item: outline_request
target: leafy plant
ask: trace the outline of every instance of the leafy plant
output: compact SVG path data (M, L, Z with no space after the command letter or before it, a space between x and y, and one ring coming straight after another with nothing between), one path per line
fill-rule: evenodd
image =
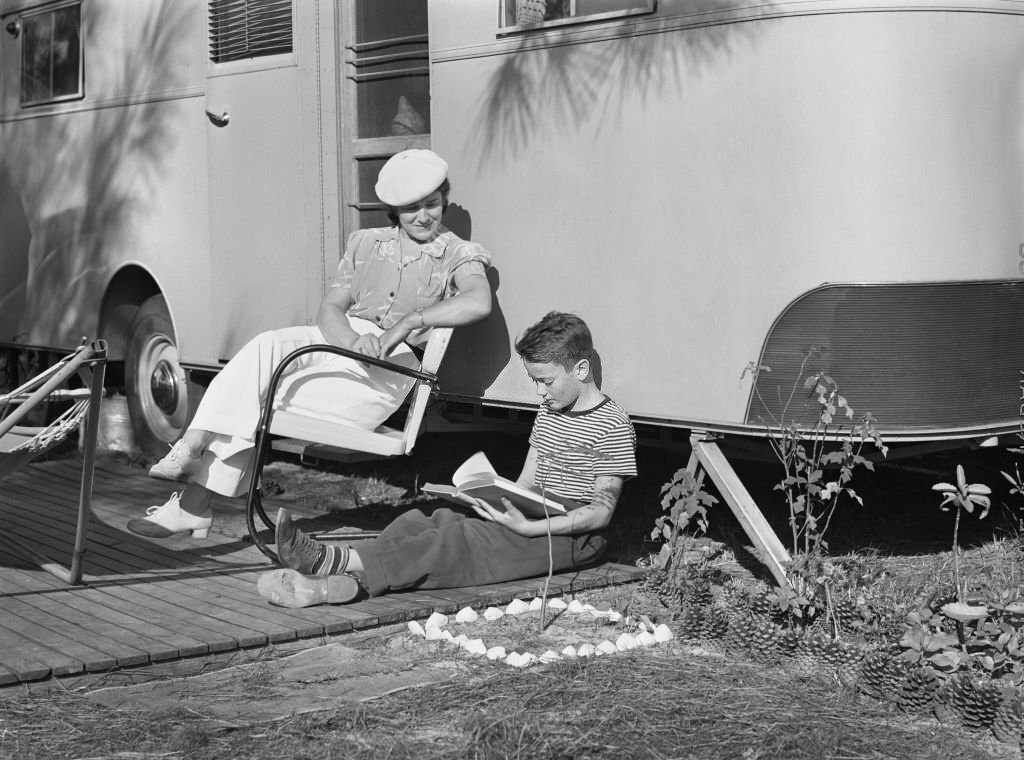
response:
M719 501L703 489L703 475L696 476L686 468L681 468L674 473L671 480L661 487L661 500L662 510L667 513L657 517L651 535L652 539L665 541L655 561L657 567L667 569L675 564L681 554L679 539L682 532L691 524L695 524L700 533L706 533L708 526L708 509Z
M961 512L974 513L974 508L978 507L978 519L984 519L988 514L991 504L990 498L991 490L986 484L967 484L963 466L958 464L956 470L956 483L939 482L932 486L932 490L939 492L944 496L939 508L945 511L955 509L952 552L953 558L954 584L957 596L957 601L963 603L964 599L964 591L960 568L960 554L958 536L961 516Z
M870 443L886 457L888 450L875 426L875 418L868 412L857 422L853 422L854 412L833 378L822 371L809 375L802 381L802 387L817 405L817 418L810 428L786 420L809 361L820 352L813 345L804 358L779 417L765 423L772 451L783 467L784 476L774 488L783 492L788 507L793 553L820 553L827 549L825 536L843 495L862 504L861 498L850 485L856 467L874 470L874 463L862 454L865 446ZM750 362L741 377L751 373L754 392L763 403L757 381L760 372L771 371L769 367Z

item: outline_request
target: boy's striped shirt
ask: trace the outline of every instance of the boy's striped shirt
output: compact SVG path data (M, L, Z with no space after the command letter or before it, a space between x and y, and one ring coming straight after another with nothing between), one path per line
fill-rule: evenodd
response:
M628 415L613 401L607 397L593 409L580 412L553 411L544 406L539 409L530 438L530 444L538 453L535 486L565 497L587 503L593 500L595 479L600 476L617 476L625 479L637 475L635 454L636 436Z

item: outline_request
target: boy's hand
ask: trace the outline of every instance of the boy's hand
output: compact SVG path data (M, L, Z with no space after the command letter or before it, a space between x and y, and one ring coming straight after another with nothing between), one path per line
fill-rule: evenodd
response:
M479 499L473 499L473 508L481 518L498 523L511 530L522 535L526 535L523 528L532 521L526 517L506 498L502 498L502 502L505 508L504 512L497 510L487 502Z

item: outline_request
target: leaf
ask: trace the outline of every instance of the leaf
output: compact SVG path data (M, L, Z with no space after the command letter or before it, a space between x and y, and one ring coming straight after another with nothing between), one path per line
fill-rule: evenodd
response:
M940 609L942 614L951 619L961 622L967 622L983 619L987 617L989 613L987 606L978 606L957 602L954 602L943 605Z

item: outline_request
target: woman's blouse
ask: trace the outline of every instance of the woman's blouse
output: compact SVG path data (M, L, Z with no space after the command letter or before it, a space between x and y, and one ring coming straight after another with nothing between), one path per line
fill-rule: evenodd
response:
M485 268L491 264L491 254L479 244L463 240L445 228L432 242L418 245L416 254L402 256L398 227L358 229L349 238L331 286L349 288L353 303L347 315L373 321L384 329L390 328L404 316L418 308L425 308L457 292L454 280L454 273L486 275Z

